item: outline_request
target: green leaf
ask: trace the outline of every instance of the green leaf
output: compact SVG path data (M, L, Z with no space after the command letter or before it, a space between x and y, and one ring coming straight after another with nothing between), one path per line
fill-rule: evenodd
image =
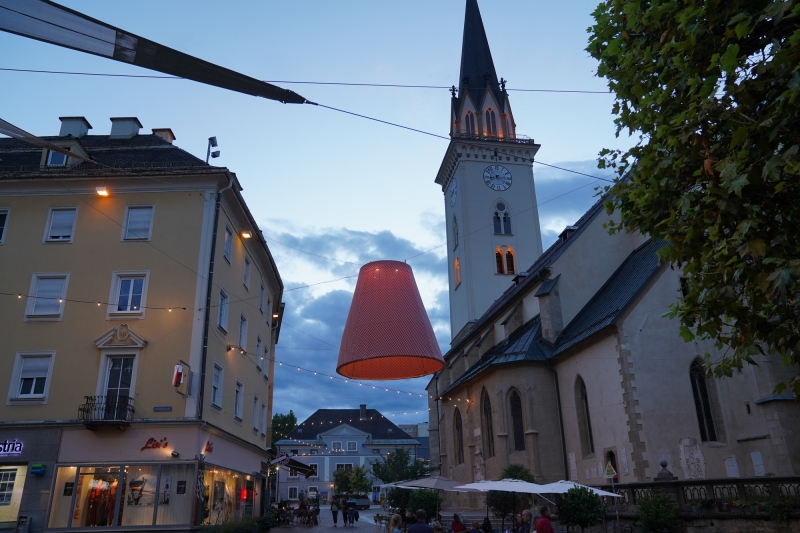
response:
M720 64L723 70L727 72L734 72L738 66L737 58L739 51L739 44L730 44L727 48L724 54L720 58Z

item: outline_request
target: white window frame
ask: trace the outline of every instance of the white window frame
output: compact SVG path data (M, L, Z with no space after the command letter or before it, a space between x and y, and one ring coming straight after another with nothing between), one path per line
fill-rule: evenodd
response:
M35 272L32 275L23 321L61 321L63 317L68 289L70 276L70 272ZM60 297L61 300L60 305L59 312L54 314L34 314L38 291L38 281L41 279L49 279L51 278L61 278L65 279L64 288Z
M262 366L264 361L262 352L263 346L263 342L262 338L259 334L257 337L256 352L255 350L256 356L256 365L258 370L260 370L264 367Z
M12 372L11 377L6 405L33 404L46 404L48 399L50 385L52 380L53 368L56 351L21 351L16 353L15 360ZM21 384L21 374L24 359L31 358L42 358L49 357L49 362L48 371L45 377L45 386L43 394L39 395L30 395L20 396L19 391Z
M348 471L346 470L352 471L354 466L353 463L336 463L335 466L335 470L343 470Z
M253 404L252 425L252 429L257 433L259 429L259 418L260 420L259 411L259 396L255 394Z
M154 218L155 204L132 204L126 206L125 221L122 230L121 241L151 241L154 223ZM130 214L132 209L140 209L143 208L150 208L150 221L147 236L128 237L128 225Z
M332 442L331 446L332 450L342 450L342 441L332 441Z
M287 499L290 500L294 501L299 500L299 491L298 486L289 486L287 492ZM293 497L291 496L292 492L292 490L294 490L295 496Z
M69 162L69 156L60 152L52 150L48 150L46 161L46 166L51 167L66 167ZM54 154L60 156L64 156L64 164L53 163L52 160ZM68 147L59 147L68 151L72 150Z
M43 237L43 243L72 243L74 239L77 224L78 206L59 206L57 207L53 207L49 209ZM73 211L74 213L71 232L68 239L50 239L50 232L52 221L54 211Z
M10 467L0 467L0 481L7 487L3 492L9 498L7 503L0 503L0 508L8 507L14 510L14 515L19 508L22 490L18 489L17 484L21 477L24 484L24 475L20 476L22 468L16 466L10 465ZM13 477L13 481L8 480Z
M260 427L260 431L262 438L266 436L267 418L267 408L266 403L262 401L261 404L261 410L260 421L261 425Z
M101 349L101 363L99 366L99 370L95 395L100 396L106 395L109 365L113 357L119 357L128 356L133 357L132 373L131 377L130 394L131 398L135 397L138 362L141 348L136 347L124 346L112 347Z
M7 232L8 225L10 218L10 208L0 208L0 215L5 215L5 220L3 224L0 228L0 245L2 245L4 241L5 235ZM262 280L262 304L261 306L263 309L263 281ZM263 310L262 308L262 314Z
M347 451L349 452L354 451L352 452L357 452L358 450L357 441L347 441Z
M217 327L227 335L228 329L230 300L229 294L224 288L220 288L219 293Z
M265 291L265 286L264 281L265 280L261 279L260 289L259 306L259 310L263 315L264 311ZM2 243L2 235L0 235L0 243ZM1 210L0 210L1 213L3 211Z
M234 408L234 418L240 422L243 420L244 388L244 384L241 380L237 379L236 384L234 400L235 401Z
M245 314L240 312L240 319L238 335L238 347L246 353L242 354L246 356L247 344L247 338L249 322Z
M319 494L318 486L309 486L308 488L308 492L314 492L318 494ZM313 477L317 477L319 476L315 476Z
M232 253L233 233L231 229L226 224L225 229L223 247L223 257L228 263L230 265L232 260L231 257Z
M215 360L213 365L211 389L210 402L213 407L221 408L223 399L224 370L224 366ZM219 376L217 385L216 394L214 388L215 387L214 382L216 376Z
M251 277L252 265L252 261L249 256L245 254L244 264L243 269L243 285L245 289L249 292Z
M122 318L143 319L145 318L146 303L149 283L150 271L147 270L143 271L113 271L108 302L106 320L110 320ZM117 311L118 305L120 285L123 279L132 279L134 278L143 279L142 295L139 309L128 311Z

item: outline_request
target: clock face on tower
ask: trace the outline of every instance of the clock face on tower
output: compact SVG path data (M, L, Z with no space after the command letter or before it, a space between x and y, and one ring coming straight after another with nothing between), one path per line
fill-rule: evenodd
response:
M505 191L512 185L512 176L509 170L501 165L490 165L484 170L483 177L485 184L490 188L496 191Z

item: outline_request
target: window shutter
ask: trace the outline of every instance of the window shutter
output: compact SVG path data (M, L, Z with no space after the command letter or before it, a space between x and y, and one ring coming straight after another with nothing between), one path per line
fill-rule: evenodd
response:
M146 207L133 207L129 208L125 239L128 240L147 240L150 236L150 229L151 225L153 208L148 206Z
M58 300L63 297L64 286L65 282L65 278L39 278L38 281L36 297L33 312L35 314L58 314L61 308L61 304Z
M71 238L73 232L76 210L72 209L60 209L58 210L53 210L51 217L50 230L48 238L52 240L67 240Z
M20 375L20 379L31 378L42 378L46 377L49 369L50 357L24 357L22 360L22 367Z

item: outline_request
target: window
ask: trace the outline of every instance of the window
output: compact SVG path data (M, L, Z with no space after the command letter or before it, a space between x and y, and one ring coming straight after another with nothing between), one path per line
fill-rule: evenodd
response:
M511 217L504 202L498 202L495 207L495 211L493 215L493 229L495 234L503 234L510 235L512 234Z
M298 500L298 487L294 486L288 488L288 499L293 500ZM296 470L295 472L295 476L292 476L290 470L290 476L288 477L297 477L296 474Z
M45 240L48 242L72 242L74 234L74 229L77 212L77 208L72 207L68 208L55 208L51 209L47 226L47 230Z
M515 253L512 247L503 245L496 248L495 252L496 272L498 274L515 274Z
M225 291L221 289L220 291L218 309L218 327L227 333L228 323L228 315L229 303L230 299L228 295Z
M223 385L224 369L219 363L215 362L214 365L212 380L211 401L212 405L219 407L222 407L222 395Z
M490 399L488 394L484 389L482 397L483 432L486 441L485 446L485 458L493 457L495 455L494 446L494 437L492 413Z
M154 206L127 206L126 220L124 228L123 240L150 240L151 236L153 215Z
M476 135L476 129L475 124L476 126L475 118L474 114L470 111L468 111L465 117L465 132L469 135Z
M464 464L463 434L463 430L462 419L460 414L460 410L456 409L455 411L454 424L454 436L455 454L456 464Z
M260 286L259 306L259 310L263 313L264 309L265 291L265 287L264 282L262 279Z
M509 400L513 435L514 451L525 451L525 442L523 421L522 404L520 396L516 390L512 390Z
M588 398L587 390L584 381L579 375L576 380L575 389L575 396L577 416L582 450L584 457L594 453L594 446Z
M454 263L454 268L455 286L457 287L461 282L461 277L460 262L458 257L456 257Z
M259 416L259 398L256 394L254 397L252 415L252 425L253 429L257 431L259 428L260 417Z
M37 353L19 352L16 357L12 374L9 393L9 401L20 400L28 401L37 400L42 404L47 394L52 373L52 364L55 352Z
M357 442L355 441L348 441L347 444L347 451L357 451Z
M10 506L16 479L17 469L0 469L0 506Z
M340 441L333 441L332 444L332 449L335 450L342 450L342 442Z
M500 217L499 213L495 212L493 217L493 221L494 233L497 234L502 234L501 218Z
M245 315L241 313L240 317L239 334L239 338L238 343L239 347L242 352L246 352L247 342L247 335L248 321Z
M495 113L493 109L489 108L486 112L486 130L488 135L493 136L497 134L496 117Z
M707 383L703 366L700 361L695 361L690 367L690 375L692 390L700 432L702 441L717 441L717 434L714 421Z
M146 305L146 298L149 275L149 272L138 272L125 271L121 272L114 272L112 276L112 287L110 296L108 314L113 315L122 314L143 316Z
M251 266L251 261L249 257L245 257L244 267L243 272L243 284L245 288L249 291L250 282Z
M507 212L503 214L503 233L507 235L508 235L512 234L511 225L511 220L510 216Z
M8 218L9 214L9 209L0 209L0 244L2 244L4 240L5 232L7 225Z
M458 247L459 239L459 234L457 218L453 216L452 230L453 234L453 249L456 249Z
M223 248L223 256L230 265L231 262L231 256L233 236L232 231L226 225L225 232Z
M35 295L33 298L29 297L27 302L26 319L42 319L59 320L63 317L64 303L67 289L69 274L56 273L52 274L38 273L34 273L29 294Z
M49 151L47 161L47 166L64 166L67 164L68 156L62 153L54 151ZM70 151L70 148L61 148L67 151Z
M260 431L262 436L266 436L267 416L267 410L266 405L263 401L261 404L261 417L260 424L261 422Z
M309 486L308 489L309 493L318 493L318 486ZM311 466L310 464L309 466Z
M265 345L262 360L262 368L264 373L265 379L267 376L268 367L267 369L267 363L269 360L269 347Z
M244 384L240 381L238 379L236 383L235 394L234 417L239 420L242 420L243 412Z
M351 463L337 463L335 468L337 469L335 470L344 470L349 471L353 469L353 464Z
M257 361L257 365L259 369L263 368L264 358L262 352L263 342L261 336L258 336L257 339L256 353Z

